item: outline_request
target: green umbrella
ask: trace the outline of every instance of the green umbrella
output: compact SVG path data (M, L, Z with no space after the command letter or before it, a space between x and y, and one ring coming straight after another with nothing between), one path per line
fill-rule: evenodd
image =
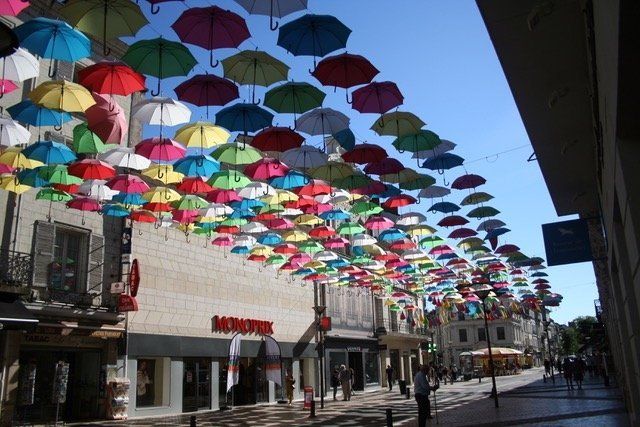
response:
M337 234L342 235L354 235L359 233L363 233L367 230L358 223L350 222L345 222L340 225L337 230Z
M228 218L221 222L221 225L226 226L241 226L246 224L250 221L244 218Z
M357 173L347 177L334 180L333 184L334 186L342 189L351 190L358 188L366 187L368 185L373 181L371 178L363 174Z
M225 77L241 85L251 84L253 89L253 101L255 104L255 85L267 87L276 82L287 80L288 74L290 68L284 63L271 56L265 52L246 50L222 60Z
M359 257L355 257L351 260L352 264L356 264L365 265L370 263L371 262L371 258L367 256L357 256Z
M288 260L283 255L279 254L273 254L275 255L271 255L265 262L265 265L274 265L283 264Z
M137 4L129 0L69 0L60 10L60 14L73 26L85 33L102 38L104 56L109 55L110 51L106 45L106 41L123 36L134 36L140 28L149 23Z
M392 145L401 152L403 151L418 152L433 149L441 143L439 136L433 132L428 130L422 130L418 133L405 135L397 138Z
M300 82L288 82L270 90L265 94L264 105L279 113L294 113L294 122L297 115L321 106L326 95L321 91L308 83Z
M445 243L444 239L443 239L436 235L432 235L424 238L419 241L420 246L424 248L425 246L429 246L433 247Z
M380 135L386 135L400 137L407 135L419 133L425 124L422 120L412 113L408 112L401 112L397 111L384 114L375 122L371 129Z
M47 165L49 166L44 166L38 169L38 175L42 178L53 184L60 184L67 185L76 184L80 184L84 181L82 179L72 175L68 174L67 166L63 165Z
M298 247L301 252L304 252L309 254L313 254L325 250L323 246L316 242L311 240L307 240L298 244Z
M436 182L434 178L428 175L424 174L417 174L420 175L412 179L400 183L400 188L406 190L420 190L428 187L432 185Z
M484 206L482 207L478 207L470 211L467 215L468 217L477 218L481 218L490 217L498 215L500 211L492 207L488 206Z
M243 188L250 184L251 180L242 173L238 171L232 170L228 170L215 173L211 177L207 182L210 185L217 188L226 190Z
M382 212L383 210L379 205L372 202L356 202L352 207L350 211L353 214L361 215L366 216L373 215Z
M324 180L332 184L334 180L342 179L350 176L356 173L356 170L351 166L346 163L342 162L329 161L325 164L316 168L312 169L310 174L314 178Z
M233 143L230 143L219 145L211 155L214 158L220 162L235 165L245 165L253 163L263 158L261 151L243 143Z
M73 148L75 152L85 154L93 154L105 152L106 147L102 140L93 132L88 127L87 123L82 123L74 127L73 132Z
M177 201L172 203L174 208L180 210L194 210L201 209L207 207L209 203L207 201L196 195L184 195L181 199Z
M261 207L259 210L259 214L264 214L282 212L285 210L285 206L278 204L269 204L271 205L266 205Z
M385 182L394 183L400 183L412 180L417 178L421 175L409 167L404 169L397 173L386 174L380 176L380 180Z
M36 200L46 200L56 202L66 202L73 199L72 195L66 192L52 188L42 188L36 195Z
M156 77L158 78L158 84L157 93L151 93L152 97L160 94L160 85L163 78L175 76L186 76L196 65L197 61L187 48L182 43L166 40L161 37L155 39L138 41L132 44L122 58L123 61L140 73Z
M477 192L467 196L462 200L461 205L473 205L485 202L490 200L494 198L493 196L487 193L483 192Z

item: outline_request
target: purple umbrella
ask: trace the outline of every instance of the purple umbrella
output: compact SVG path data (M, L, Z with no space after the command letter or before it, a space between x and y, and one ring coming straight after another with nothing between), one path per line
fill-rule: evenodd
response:
M213 50L219 48L236 48L245 40L251 37L249 30L244 19L238 15L230 11L226 11L216 6L196 8L189 9L181 14L172 27L179 37L183 42L193 44L204 48L210 50L210 65L215 68L220 61L213 62Z
M209 106L221 106L239 98L239 94L238 87L230 80L213 75L205 74L201 74L193 77L177 86L175 90L179 100L187 102L199 106L207 106L207 119L209 116Z
M353 94L352 108L362 113L377 113L382 114L398 106L403 104L404 97L403 96L395 83L386 81L388 82L374 82L367 85L354 91Z

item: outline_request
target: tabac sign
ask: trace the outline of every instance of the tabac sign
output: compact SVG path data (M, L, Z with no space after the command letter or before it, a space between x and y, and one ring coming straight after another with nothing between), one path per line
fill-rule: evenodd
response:
M547 262L549 266L578 263L593 260L588 227L586 220L577 219L573 220L546 224L542 225Z
M246 318L240 318L229 316L220 316L216 315L212 317L212 332L219 332L228 333L235 332L243 334L270 335L274 333L273 328L273 322L262 320Z

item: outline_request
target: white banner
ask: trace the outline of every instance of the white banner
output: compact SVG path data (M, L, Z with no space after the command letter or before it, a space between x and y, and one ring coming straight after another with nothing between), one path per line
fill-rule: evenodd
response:
M229 360L228 364L227 385L227 393L234 385L238 384L239 376L240 346L241 348L241 334L238 333L232 338L229 349Z
M265 361L266 379L280 385L282 385L281 351L278 342L273 338L269 336L265 336L266 353L265 354Z

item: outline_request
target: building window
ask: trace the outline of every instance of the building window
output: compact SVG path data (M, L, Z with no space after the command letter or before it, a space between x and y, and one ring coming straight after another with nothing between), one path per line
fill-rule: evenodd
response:
M49 285L51 289L69 292L79 292L84 289L84 278L82 265L86 256L87 234L65 227L56 227L54 250L54 259L50 266Z
M505 328L503 327L498 327L496 328L497 334L497 339L500 340L505 340Z
M170 378L170 359L157 357L155 358L142 358L137 360L136 389L136 407L139 408L149 407L168 406L169 402Z
M465 329L459 329L459 342L467 342L467 330Z
M481 341L486 341L486 332L485 328L478 328L478 340Z
M368 353L368 351L365 355L365 378L366 384L372 384L379 383L379 353Z

